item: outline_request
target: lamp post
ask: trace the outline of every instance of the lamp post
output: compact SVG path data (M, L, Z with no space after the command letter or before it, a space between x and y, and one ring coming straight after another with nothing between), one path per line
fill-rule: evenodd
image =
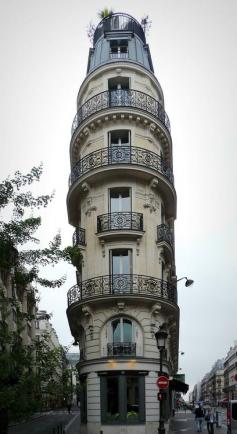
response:
M159 330L155 333L155 337L157 342L157 346L160 353L160 370L159 374L162 375L163 365L163 355L165 348L166 342L168 335L166 324L165 324L161 326L160 326ZM164 416L163 399L161 399L160 402L160 412L159 423L158 434L165 434L164 420Z

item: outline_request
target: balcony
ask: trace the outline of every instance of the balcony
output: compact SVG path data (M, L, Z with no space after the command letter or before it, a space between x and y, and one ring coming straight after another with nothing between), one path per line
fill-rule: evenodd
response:
M73 246L80 245L84 246L86 245L85 238L85 229L81 228L82 227L77 227L74 233L73 234Z
M141 110L152 116L161 123L170 134L170 124L168 116L159 101L147 94L136 90L128 89L119 89L117 90L110 90L102 92L94 96L84 103L79 109L73 121L71 132L72 136L80 125L87 119L94 114L98 113L103 110L107 109L123 107L129 108L133 108Z
M157 226L157 243L165 242L166 243L173 249L174 245L174 239L173 234L171 230L168 225L164 224L162 224Z
M114 13L111 15L106 17L100 22L96 28L94 35L93 41L93 45L95 45L99 38L106 33L116 32L117 33L118 31L129 32L137 34L145 44L146 42L144 31L140 23L131 16L125 13Z
M154 277L134 274L116 274L112 275L106 275L92 278L75 285L69 290L67 295L68 301L68 307L75 303L86 301L92 299L116 297L145 297L149 298L150 297L159 299L159 300L174 304L177 304L177 290L175 286L163 280Z
M120 236L125 233L129 236L129 235L133 236L138 237L143 235L143 214L134 212L114 212L112 213L102 214L97 217L97 235L101 238L116 236Z
M86 174L91 172L99 168L109 166L114 168L118 165L128 165L141 166L150 169L155 172L155 176L158 173L165 177L173 185L173 175L172 170L165 165L163 159L158 154L143 148L129 146L125 145L126 146L113 146L97 150L87 155L78 161L74 166L71 172L69 180L69 186L72 186L75 182Z
M136 356L136 343L128 342L119 342L117 343L108 343L107 346L107 352L108 356L117 356L121 357L132 356Z

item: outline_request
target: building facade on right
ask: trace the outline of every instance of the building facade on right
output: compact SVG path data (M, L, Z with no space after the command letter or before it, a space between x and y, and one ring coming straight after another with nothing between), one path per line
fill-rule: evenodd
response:
M237 398L237 386L236 388L237 380L236 376L237 368L237 341L235 341L233 347L231 347L227 354L227 355L224 362L224 387L225 397L229 399L230 400L236 400Z
M172 143L169 119L164 108L164 96L160 85L154 73L150 52L142 26L132 16L122 13L114 13L102 20L95 29L93 45L89 52L87 74L79 90L77 101L77 113L73 122L70 149L71 171L67 201L69 221L75 228L73 243L80 248L82 257L77 266L77 283L68 291L68 306L67 313L71 332L80 349L79 371L81 392L81 432L89 434L119 434L127 432L139 434L157 434L159 415L158 389L156 382L160 372L160 356L154 334L164 325L168 331L168 338L163 360L162 373L172 377L177 371L179 328L179 308L177 302L174 237L174 221L176 217L176 194L174 186ZM171 389L167 390L166 417L169 418Z

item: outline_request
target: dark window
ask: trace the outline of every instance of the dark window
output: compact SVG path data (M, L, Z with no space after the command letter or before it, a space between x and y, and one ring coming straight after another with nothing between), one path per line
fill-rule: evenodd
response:
M128 90L129 88L129 78L127 77L121 77L117 76L119 77L115 77L108 79L108 89L111 91L124 90Z
M232 419L237 420L237 403L232 403Z
M81 423L87 423L87 380L86 376L82 376L84 377L80 377L80 405L81 419Z
M121 145L121 146L125 145L129 145L130 141L130 130L114 130L109 133L110 138L109 142L110 146L117 145Z
M141 375L125 375L122 374L114 376L105 376L101 377L101 415L102 423L111 423L115 424L126 423L126 424L141 423L145 423L145 378Z
M107 397L108 409L107 407L108 418L114 420L118 417L119 413L119 378L117 377L111 377L107 379Z
M110 43L110 56L112 59L115 58L119 58L123 59L128 57L128 40L111 40Z

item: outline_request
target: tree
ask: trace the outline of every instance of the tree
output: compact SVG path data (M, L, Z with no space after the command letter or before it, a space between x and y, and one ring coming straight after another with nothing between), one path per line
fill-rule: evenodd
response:
M0 314L0 407L7 404L11 415L15 419L34 411L37 407L34 399L35 387L40 381L39 373L35 371L35 356L37 349L37 342L32 342L30 346L25 344L21 336L29 321L34 320L34 307L37 296L37 284L52 288L59 287L65 282L65 276L53 280L44 278L41 274L43 266L56 264L61 260L73 263L78 267L81 259L81 253L78 246L61 248L61 236L57 233L47 248L32 248L40 241L34 236L41 224L41 217L31 215L32 211L48 205L53 198L53 194L49 195L34 196L27 188L33 183L39 181L42 173L42 164L38 167L33 167L30 172L24 175L18 171L12 176L0 182ZM44 353L50 361L54 361L53 367L60 359L51 353L44 341ZM27 311L21 310L21 302L26 295L27 299ZM14 328L11 324L10 318L14 310Z

